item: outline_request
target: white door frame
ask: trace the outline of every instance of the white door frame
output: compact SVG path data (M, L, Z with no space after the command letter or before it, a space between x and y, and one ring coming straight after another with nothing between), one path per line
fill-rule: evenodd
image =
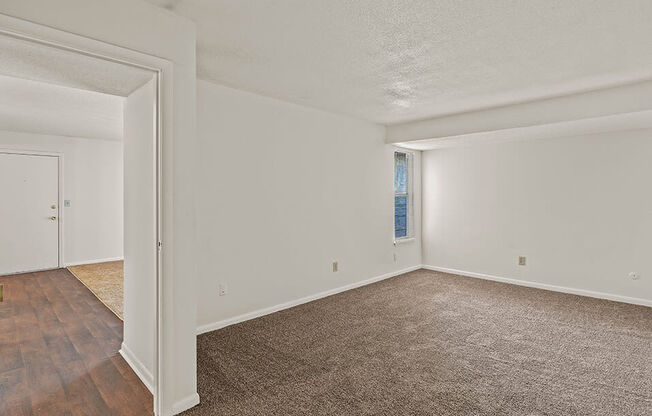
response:
M32 156L56 157L58 165L58 193L57 200L58 208L57 212L58 222L58 269L64 266L64 228L63 223L64 219L62 214L63 210L64 180L63 172L64 166L64 154L59 152L25 150L12 148L0 147L0 154L10 154ZM23 271L27 273L31 271Z
M162 320L163 312L163 256L162 213L163 209L162 186L163 177L162 172L162 146L165 132L172 132L173 114L172 102L173 82L173 64L165 59L100 41L9 16L0 13L0 34L71 52L151 71L156 81L156 131L153 138L156 151L154 171L156 194L155 199L156 237L152 242L156 248L157 257L156 264L156 321L155 360L152 391L154 398L154 411L157 416L161 412L162 393L168 390L162 386L165 381L163 374L163 336L164 324ZM171 211L171 202L165 201L167 206Z

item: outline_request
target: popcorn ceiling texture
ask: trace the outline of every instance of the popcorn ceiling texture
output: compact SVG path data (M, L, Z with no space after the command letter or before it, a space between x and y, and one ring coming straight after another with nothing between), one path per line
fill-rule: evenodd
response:
M152 78L153 72L109 61L51 47L28 41L7 36L0 36L0 74L7 76L43 82L63 86L121 96L126 96L144 84Z
M123 97L47 83L20 78L0 75L0 130L59 136L78 137L122 141L124 133L123 128Z
M339 0L317 1L291 0L148 0L153 3L194 20L198 27L198 77L217 83L384 124L388 124L604 86L649 75L640 71L652 67L652 2L645 0L533 0L520 2L511 0Z

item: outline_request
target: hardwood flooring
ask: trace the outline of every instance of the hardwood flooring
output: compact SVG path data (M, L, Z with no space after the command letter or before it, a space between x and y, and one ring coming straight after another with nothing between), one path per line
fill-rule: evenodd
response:
M0 303L0 416L41 415L55 416L62 415L151 415L153 402L151 394L118 352L122 341L123 323L66 269L56 270L0 277L0 284L4 284L4 301Z

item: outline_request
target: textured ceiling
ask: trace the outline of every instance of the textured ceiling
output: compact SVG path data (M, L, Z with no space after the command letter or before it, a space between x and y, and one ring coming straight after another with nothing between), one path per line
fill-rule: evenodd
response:
M233 87L386 124L411 120L594 88L647 75L643 70L652 66L652 0L527 0L356 0L148 0L153 3L194 20L198 27L198 77Z
M80 89L60 86L47 83L0 75L0 130L15 131L53 135L112 140L122 140L123 132L123 97Z
M3 35L0 35L0 75L15 77L58 85L121 96L126 96L152 78L152 72L56 48Z

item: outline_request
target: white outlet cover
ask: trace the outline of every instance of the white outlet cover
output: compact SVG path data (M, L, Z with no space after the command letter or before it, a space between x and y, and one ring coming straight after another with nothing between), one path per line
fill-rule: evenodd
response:
M631 272L630 271L629 276L632 280L637 280L641 277L640 276L637 272Z

